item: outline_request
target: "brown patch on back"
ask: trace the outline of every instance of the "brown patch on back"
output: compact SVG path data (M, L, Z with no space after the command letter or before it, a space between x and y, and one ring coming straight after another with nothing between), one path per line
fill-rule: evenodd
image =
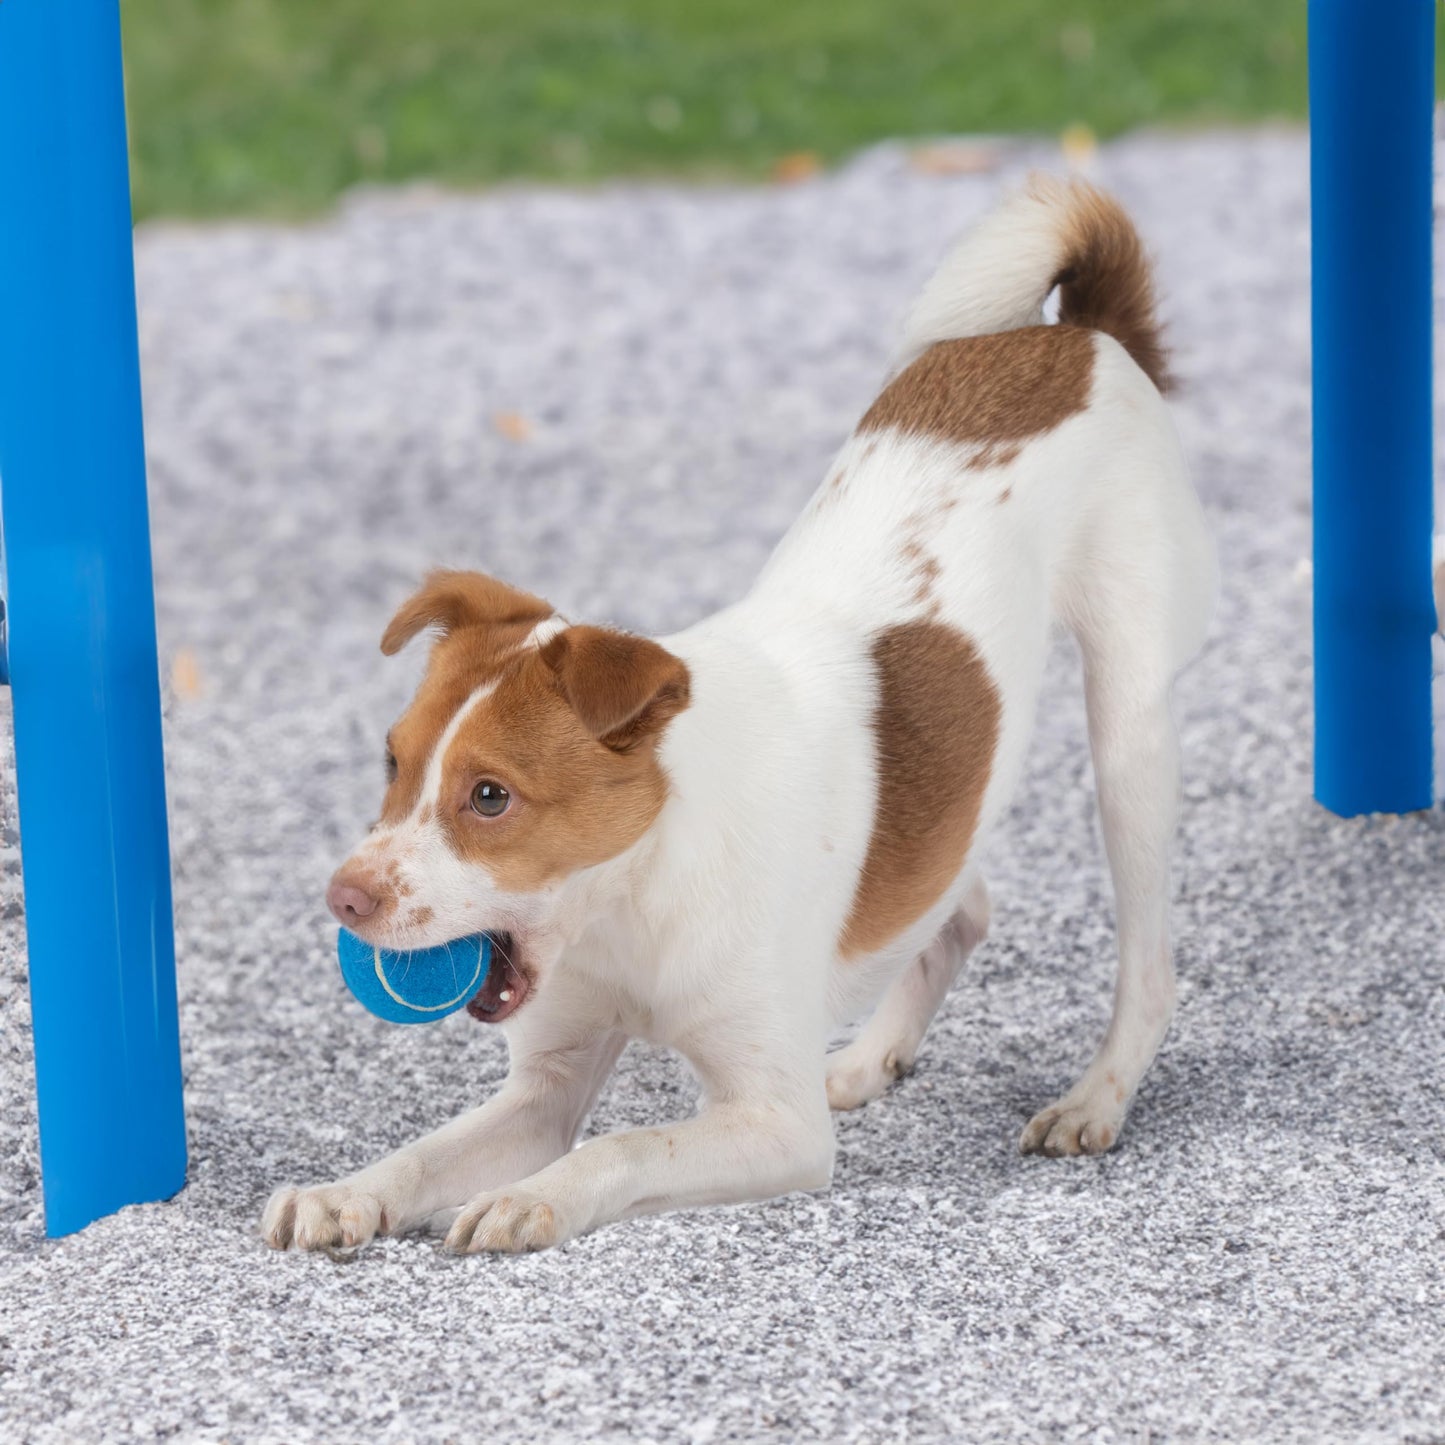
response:
M860 433L890 428L961 443L1016 444L1054 429L1087 406L1092 380L1095 342L1089 332L1073 326L1034 326L995 334L938 342L889 383L859 423Z
M878 790L871 840L856 894L838 947L844 958L875 952L924 914L941 897L962 866L975 833L995 751L1001 716L1000 697L973 642L956 628L925 619L891 627L876 635L871 650L879 691L873 723L878 770Z

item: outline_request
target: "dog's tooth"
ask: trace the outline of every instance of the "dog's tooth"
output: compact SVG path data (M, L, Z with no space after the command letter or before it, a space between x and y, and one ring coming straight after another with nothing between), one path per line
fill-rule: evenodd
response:
M505 989L500 992L499 997L500 1001L504 1003L510 1001L513 992L509 989Z

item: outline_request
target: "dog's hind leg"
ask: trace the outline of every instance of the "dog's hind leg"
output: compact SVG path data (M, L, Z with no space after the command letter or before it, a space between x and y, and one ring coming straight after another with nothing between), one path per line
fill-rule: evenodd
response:
M1214 582L1212 551L1181 461L1150 478L1121 478L1104 516L1087 537L1088 566L1065 587L1060 608L1083 650L1087 709L1101 824L1115 895L1119 961L1112 1017L1105 1037L1081 1079L1062 1099L1037 1114L1021 1133L1021 1151L1051 1155L1097 1154L1114 1144L1136 1089L1164 1037L1173 1012L1175 985L1169 938L1169 851L1177 820L1180 781L1179 750L1169 697L1174 675L1201 643L1211 606Z
M1125 716L1122 711L1106 722L1111 704L1097 700L1104 687L1094 683L1089 692L1100 814L1116 897L1119 961L1111 1021L1104 1039L1084 1075L1063 1098L1037 1114L1022 1132L1021 1152L1063 1155L1104 1152L1116 1141L1133 1094L1164 1037L1174 1008L1175 986L1168 930L1169 879L1167 849L1175 827L1178 778L1177 742L1166 694L1160 693Z
M987 891L981 878L972 880L962 905L950 918L932 944L892 982L875 1011L854 1040L829 1058L826 1080L829 1105L834 1110L851 1110L871 1101L912 1068L927 1027L968 956L987 933L990 909Z

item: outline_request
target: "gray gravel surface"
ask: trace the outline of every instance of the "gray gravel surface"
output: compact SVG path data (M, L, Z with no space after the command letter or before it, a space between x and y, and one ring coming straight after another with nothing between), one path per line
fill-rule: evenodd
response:
M740 594L871 396L907 300L950 238L1042 149L970 177L923 174L891 147L795 188L372 193L308 228L152 226L139 237L139 275L162 657L180 660L167 711L182 1023L193 1162L185 1192L56 1242L42 1238L11 761L0 771L5 877L0 993L0 1434L6 1441L857 1440L1445 1440L1445 1101L1445 812L1341 822L1311 803L1309 770L1307 189L1304 137L1284 131L1126 140L1101 154L1097 174L1129 203L1159 256L1182 384L1176 410L1221 547L1225 591L1211 642L1178 693L1188 769L1175 890L1182 1007L1117 1151L1098 1161L1020 1159L1017 1132L1081 1068L1106 1021L1112 939L1073 652L1060 643L1027 779L992 852L995 931L943 1009L914 1077L838 1127L841 1149L832 1191L750 1207L636 1220L535 1257L451 1259L429 1238L382 1241L348 1263L264 1250L255 1220L273 1185L337 1176L469 1106L501 1078L504 1045L461 1015L430 1029L396 1029L366 1016L340 990L321 891L378 799L381 732L414 681L420 659L384 662L375 646L390 609L429 564L491 568L578 613L650 630L678 627ZM595 1130L663 1120L692 1108L694 1084L672 1057L634 1047L600 1101Z

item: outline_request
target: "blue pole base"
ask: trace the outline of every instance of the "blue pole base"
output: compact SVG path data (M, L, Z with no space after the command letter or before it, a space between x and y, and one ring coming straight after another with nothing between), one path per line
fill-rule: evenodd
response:
M1315 782L1317 800L1340 815L1425 809L1434 803L1431 698L1433 448L1432 427L1432 165L1434 89L1434 0L1311 0L1309 36L1313 269Z
M0 508L7 579L8 660L13 697L26 921L47 1232L64 1235L126 1204L166 1197L183 1185L186 1165L157 660L145 480L118 0L4 0L0 7Z

